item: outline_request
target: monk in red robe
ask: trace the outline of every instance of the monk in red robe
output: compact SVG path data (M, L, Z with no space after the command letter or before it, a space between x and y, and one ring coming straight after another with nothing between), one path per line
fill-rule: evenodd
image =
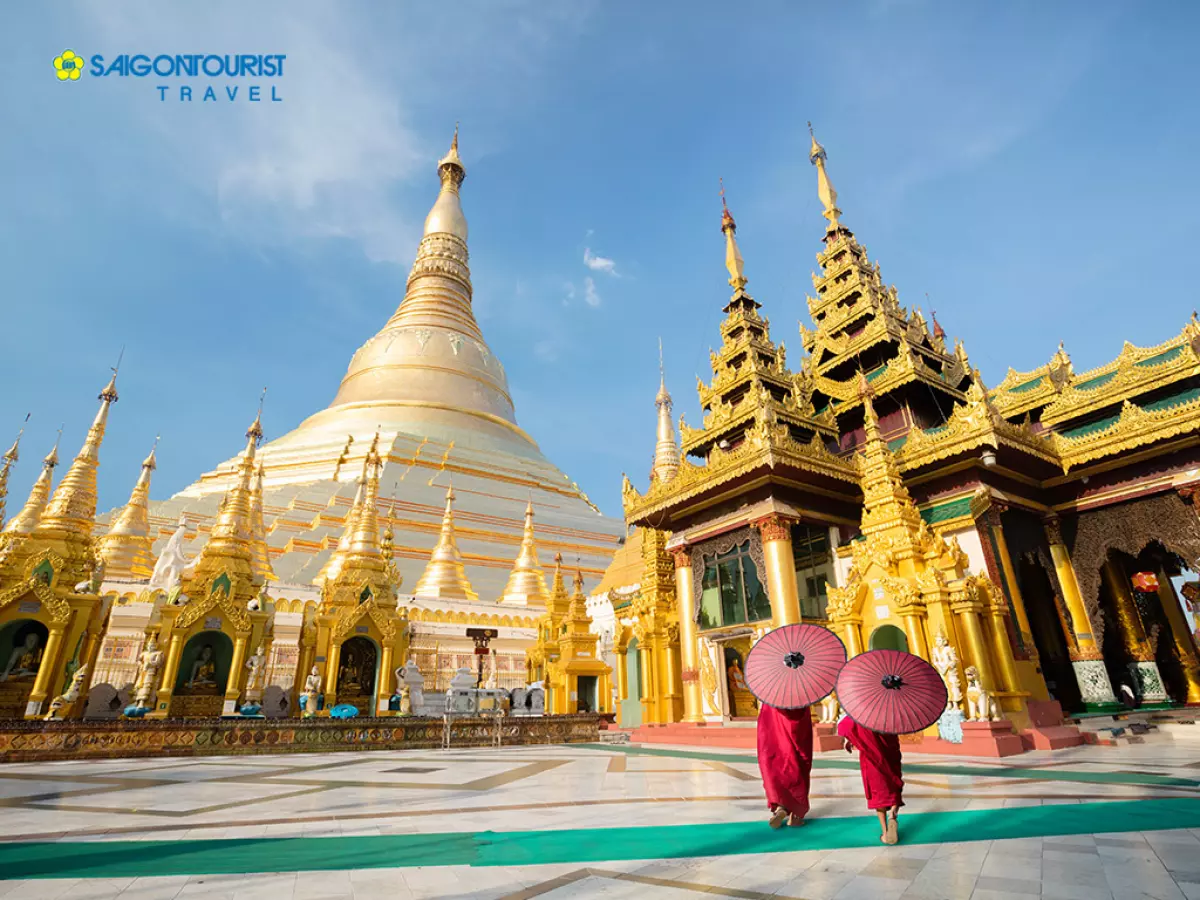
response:
M901 752L898 737L892 734L874 732L856 723L848 716L844 716L837 725L837 734L843 738L847 753L857 747L859 754L861 775L868 808L877 811L882 831L881 841L889 845L898 843L898 808L903 805L902 797L903 783L901 767Z
M809 785L813 751L812 722L810 709L806 707L798 709L781 709L762 704L759 711L757 726L758 761L771 816L770 827L779 829L786 821L793 826L802 826L809 809Z

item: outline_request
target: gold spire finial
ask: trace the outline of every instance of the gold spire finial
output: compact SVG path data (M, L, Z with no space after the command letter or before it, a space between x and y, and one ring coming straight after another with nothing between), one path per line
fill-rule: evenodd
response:
M459 129L457 121L449 152L438 162L438 171L443 183L443 189L452 188L456 193L459 186L465 178L465 168L459 156L458 133ZM426 228L426 234L430 233Z
M526 606L546 606L548 599L543 573L538 562L534 528L534 514L532 492L525 511L522 543L505 587L498 602L502 604Z
M72 576L78 575L80 581L88 575L87 562L91 555L90 545L96 512L97 496L97 473L100 447L104 437L109 409L118 399L116 381L120 363L120 357L117 366L112 368L112 377L99 395L100 406L83 445L46 506L37 527L36 532L52 542L80 547L87 544L88 552L80 556Z
M53 470L58 464L58 438L50 451L44 458L42 470L35 482L23 507L3 528L3 533L29 534L33 532L39 521L51 492ZM62 429L58 431L60 439Z
M0 527L3 524L9 477L12 465L19 460L19 445L24 429L23 423L13 444L3 457L3 461L0 467ZM25 424L29 420L30 414L26 413Z
M722 178L720 192L722 200L723 211L721 228L726 236L726 266L730 276L729 283L734 289L736 293L743 290L747 282L744 273L744 262L740 254L735 235L736 231L736 224L726 204Z
M468 581L461 555L457 547L453 516L453 504L455 497L451 478L446 490L445 507L438 542L431 553L430 559L413 592L417 596L462 600L473 602L478 600L478 596Z
M808 125L810 130L811 142L809 157L811 163L818 169L818 194L824 206L823 216L829 221L827 232L835 232L841 228L839 220L842 211L837 206L837 193L829 179L826 168L827 156L825 149L817 140L810 121Z
M670 481L680 468L680 452L671 415L672 409L672 399L665 385L665 369L663 361L662 341L659 337L660 388L655 400L655 404L658 412L655 451L651 474L652 481Z
M110 530L100 539L99 554L104 563L106 577L117 580L144 580L152 575L155 561L151 551L153 542L150 532L148 509L151 474L156 468L156 448L160 437L156 436L151 451L144 461L128 502L114 518Z

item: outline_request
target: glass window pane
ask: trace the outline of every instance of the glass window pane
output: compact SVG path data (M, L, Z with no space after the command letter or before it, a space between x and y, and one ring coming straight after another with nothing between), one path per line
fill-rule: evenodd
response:
M720 623L720 612L721 602L716 565L708 562L705 566L702 581L702 586L699 625L701 629L717 627Z
M745 590L748 621L752 622L771 619L771 614L769 596L757 573L757 567L751 556L747 552L741 560Z
M722 561L718 564L720 583L722 625L746 622L745 611L739 567L739 561L735 558Z

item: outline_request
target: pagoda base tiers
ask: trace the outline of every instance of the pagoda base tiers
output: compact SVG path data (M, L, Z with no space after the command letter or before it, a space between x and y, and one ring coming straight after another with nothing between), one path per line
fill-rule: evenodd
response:
M380 529L390 523L395 533L395 560L405 586L417 585L440 534L448 477L453 476L455 532L468 580L481 598L492 600L501 597L522 540L526 504L532 500L536 517L536 540L544 561L557 553L578 562L589 584L598 581L611 561L625 530L622 520L602 516L564 474L537 453L523 458L498 447L487 451L467 432L443 441L385 429L379 447L385 465L380 477ZM372 434L357 436L346 452L346 435L300 447L287 438L260 448L259 457L264 463L264 522L272 566L279 582L310 586L321 572L343 532ZM222 499L236 473L232 459L170 499L150 504L149 516L155 558L183 515L189 523L184 552L193 558L208 537ZM98 532L106 528L112 513L97 518ZM396 484L394 507L389 495Z
M963 721L962 726L963 738L962 743L954 743L926 735L920 743L912 748L915 752L997 758L1017 755L1031 749L1020 736L1013 731L1012 723L1007 720L993 721Z
M0 721L0 763L26 761L128 758L133 757L180 757L375 750L427 749L443 747L444 721L438 718L277 719L226 717L222 718L188 719L47 722ZM450 747L510 746L544 744L598 743L600 717L592 713L559 716L486 718L466 717L451 720Z
M819 752L824 752L844 749L844 739L836 733L836 725L829 723L816 723L814 727L814 749Z

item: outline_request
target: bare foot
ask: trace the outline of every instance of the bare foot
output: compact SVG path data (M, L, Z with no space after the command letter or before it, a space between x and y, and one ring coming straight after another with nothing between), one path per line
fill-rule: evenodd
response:
M789 817L788 811L781 807L777 807L772 810L771 819L770 817L769 824L772 829L777 829L783 826L785 822Z
M788 821L788 825L791 827L803 827L806 823L806 819L802 816L798 816L794 814L790 814Z
M882 839L885 844L894 845L898 843L898 824L895 818L888 819L887 827Z

